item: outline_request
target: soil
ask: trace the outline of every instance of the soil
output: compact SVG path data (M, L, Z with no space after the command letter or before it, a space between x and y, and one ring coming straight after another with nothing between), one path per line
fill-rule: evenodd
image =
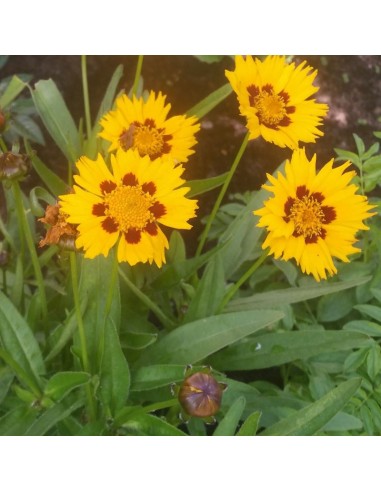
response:
M324 135L316 143L306 145L308 156L317 153L319 164L323 164L335 156L334 147L355 150L352 134L357 133L369 145L376 140L372 132L381 129L381 56L357 56L297 56L293 59L297 64L305 59L310 66L318 69L318 76L315 83L320 89L316 96L317 101L328 103L330 110L323 127ZM193 56L160 56L145 56L142 73L145 88L163 92L172 106L170 115L182 114L210 93L227 82L224 71L234 69L233 57L227 56L217 63L206 63ZM242 141L245 132L244 119L239 116L236 97L233 93L203 119L195 154L191 157L186 170L186 179L196 179L214 176L228 170ZM33 74L32 84L41 79L53 78L60 90L76 122L83 116L83 107L80 56L42 56L11 56L0 74L0 78L20 72ZM282 161L290 156L290 149L281 149L259 138L250 142L228 191L233 192L257 189L265 181L265 172L272 172ZM137 60L137 56L89 56L87 60L91 103L94 116L113 72L120 63L124 66L124 75L119 88L129 90L132 84ZM34 146L42 159L64 176L66 167L63 157L48 135L46 147ZM217 192L211 192L200 198L200 207L204 214L208 213L213 205Z

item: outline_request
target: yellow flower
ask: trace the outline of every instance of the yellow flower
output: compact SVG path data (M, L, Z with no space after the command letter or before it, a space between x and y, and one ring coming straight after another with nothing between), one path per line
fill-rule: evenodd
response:
M284 260L295 259L303 272L313 275L317 281L327 278L326 271L331 275L337 273L332 257L336 257L345 262L349 261L347 256L361 250L354 246L357 231L369 229L362 221L375 214L369 212L373 207L369 205L366 197L356 193L358 188L350 182L356 173L352 171L343 172L351 165L347 162L333 169L333 159L323 166L320 171L316 172L316 155L309 162L303 149L294 150L291 160L286 162L284 175L279 172L277 178L267 174L270 184L262 187L275 195L264 202L264 207L252 213L261 217L257 226L266 228L268 233L262 248L270 247L270 253Z
M180 166L175 167L170 159L159 158L153 164L147 156L141 157L137 151L130 150L126 152L119 151L111 156L112 171L107 167L100 153L95 161L83 156L77 163L78 174L74 176L74 193L60 196L60 208L67 216L67 222L76 224L79 235L76 241L76 246L84 249L86 258L93 258L99 255L107 256L111 248L117 243L117 257L119 262L125 261L132 265L141 262L155 262L160 268L165 260L165 249L169 247L167 239L160 228L159 224L178 229L191 229L187 221L194 216L198 201L184 197L190 188L180 187L185 181L180 177L184 169Z
M251 140L261 135L264 139L281 147L298 148L298 142L315 142L317 137L324 134L316 127L322 124L321 120L326 114L329 107L325 104L318 103L313 99L309 99L319 88L312 85L317 73L304 62L296 67L294 63L287 64L283 56L269 56L263 61L250 57L236 56L235 60L236 66L234 71L224 71L238 97L241 114L247 118L247 126Z
M98 135L110 142L109 152L119 149L126 150L130 149L137 150L141 156L148 155L151 160L164 156L169 156L177 163L187 162L189 156L195 152L190 148L196 144L195 134L200 128L196 117L176 116L167 118L171 105L165 105L166 96L159 92L157 98L152 90L147 101L133 96L132 100L123 94L116 99L116 109L109 112L101 119L100 124L104 129Z

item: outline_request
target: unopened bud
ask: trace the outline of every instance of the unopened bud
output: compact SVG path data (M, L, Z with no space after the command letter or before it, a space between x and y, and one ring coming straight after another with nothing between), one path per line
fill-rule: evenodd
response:
M188 415L203 418L211 417L217 413L220 408L223 391L227 388L224 383L219 383L209 372L203 372L199 371L191 375L184 380L179 389L178 398L181 405L184 410Z

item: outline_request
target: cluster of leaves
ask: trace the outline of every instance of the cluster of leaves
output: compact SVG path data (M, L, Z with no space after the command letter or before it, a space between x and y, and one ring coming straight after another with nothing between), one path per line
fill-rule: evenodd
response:
M187 257L184 241L178 232L172 232L166 266L161 269L147 265L120 265L111 298L107 295L111 288L113 255L88 260L78 253L70 270L73 255L51 246L38 256L47 292L48 316L44 317L30 253L24 246L13 191L3 186L7 214L0 229L11 258L3 268L0 297L0 435L244 435L381 434L380 350L381 326L381 267L379 263L381 224L378 215L362 240L362 255L349 264L341 265L339 276L319 284L301 274L293 264L269 259L239 290L230 302L225 302L234 283L260 255L262 238L252 211L260 207L267 195L264 190L233 196L232 202L222 207L210 232L210 250L198 257ZM112 106L123 69L118 67L111 79L88 139L77 127L53 80L37 82L33 89L27 87L43 123L72 168L77 158L84 154L92 157L100 145L96 137L100 116ZM188 363L196 369L209 364L217 380L227 384L215 427L209 427L194 417L186 424L179 419L180 404L171 394L171 383L181 383ZM24 211L36 243L39 238L35 219L43 214L42 202L52 203L67 186L32 150L27 140L26 149L43 185L23 195ZM74 272L79 272L78 283L81 313L88 351L88 371L84 371L80 335L71 286ZM188 112L201 118L229 95L231 89L227 84L208 96ZM378 147L367 153L360 145L356 157L362 165L362 185L369 190L374 170L368 159L377 158ZM191 182L191 195L195 196L221 185L223 176Z

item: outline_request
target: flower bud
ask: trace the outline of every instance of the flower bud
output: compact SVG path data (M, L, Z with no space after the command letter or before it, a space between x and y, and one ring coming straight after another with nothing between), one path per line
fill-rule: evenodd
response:
M191 416L204 418L214 416L218 411L221 404L222 394L226 387L225 383L220 383L208 372L196 372L185 379L181 385L179 390L178 397L180 403L185 412Z
M30 160L27 154L18 154L10 152L7 152L0 155L0 180L9 179L19 179L24 177L30 169Z

